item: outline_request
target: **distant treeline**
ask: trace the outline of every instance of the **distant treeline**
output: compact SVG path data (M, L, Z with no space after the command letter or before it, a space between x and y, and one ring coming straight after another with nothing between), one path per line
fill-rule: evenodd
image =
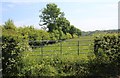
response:
M87 32L83 31L82 32L82 36L86 36L95 34L100 33L116 33L120 32L120 29L115 29L111 30L102 30L90 31L85 31Z

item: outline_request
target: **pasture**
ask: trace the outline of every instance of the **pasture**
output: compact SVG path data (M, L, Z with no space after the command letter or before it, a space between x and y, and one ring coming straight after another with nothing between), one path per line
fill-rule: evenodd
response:
M83 78L87 76L100 77L108 78L111 77L116 76L117 72L118 74L119 72L118 66L114 65L113 64L113 63L109 61L104 59L104 57L102 58L96 58L96 57L93 52L94 52L93 49L94 48L93 46L94 36L82 36L82 37L74 39L71 39L60 42L54 44L44 45L46 46L42 47L43 53L41 51L41 47L38 47L33 50L34 51L28 52L23 52L22 61L23 67L19 70L21 71L19 75L24 76L46 76L56 76L54 77L63 76L70 76L83 77ZM62 54L61 51L61 43L62 45ZM79 41L79 45L78 47L78 43ZM78 53L79 50L79 55Z
M31 59L34 60L32 59L45 58L45 57L49 58L57 56L63 57L67 57L72 59L73 58L78 58L76 57L83 59L87 59L90 54L92 54L93 50L93 37L91 36L83 36L78 38L72 39L71 39L60 42L53 44L49 44L42 47L38 46L34 46L33 50L30 52L24 52L22 53L23 57L26 57L27 55L27 59Z
M86 66L85 62L86 64L90 58L94 58L94 56L92 52L93 46L93 37L89 36L84 36L79 38L73 39L71 39L60 42L53 44L46 45L43 47L42 48L43 54L41 51L41 47L33 48L35 49L30 52L23 52L22 55L22 62L23 66L21 70L20 68L20 75L25 76L24 75L26 76L30 74L30 72L32 76L69 76L77 74L76 72L80 70L82 73L82 71L84 72L85 71L84 68ZM78 64L83 65L83 69L82 70L75 68L79 66L80 65ZM79 75L84 76L85 73ZM62 53L61 54L61 50L62 48ZM78 48L79 50L79 55L78 52ZM79 45L78 47L78 43L79 41ZM61 46L62 43L62 47ZM66 67L67 65L67 69Z

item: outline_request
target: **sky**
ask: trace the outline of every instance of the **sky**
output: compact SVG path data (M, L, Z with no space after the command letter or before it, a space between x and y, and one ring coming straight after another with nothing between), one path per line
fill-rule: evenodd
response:
M2 0L0 3L0 24L4 24L8 19L12 19L13 20L15 25L19 27L19 26L23 26L32 25L36 28L40 28L39 23L40 17L39 19L40 11L40 10L44 8L48 3L53 3L57 4L57 6L62 10L60 11L65 13L65 17L70 21L71 25L73 25L78 28L82 30L82 31L86 31L103 30L114 29L118 29L118 4L119 0L64 0L66 1L60 0L33 0L19 0L21 1L13 0Z

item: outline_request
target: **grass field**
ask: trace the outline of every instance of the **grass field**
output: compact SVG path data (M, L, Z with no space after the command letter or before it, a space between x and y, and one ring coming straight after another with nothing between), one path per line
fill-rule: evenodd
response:
M93 47L93 37L91 36L82 36L82 37L74 39L71 39L60 42L53 44L45 45L42 49L41 51L41 49L38 45L37 47L39 47L32 50L34 51L30 52L23 52L23 56L24 60L28 61L28 60L30 61L35 60L39 60L43 58L49 58L54 57L52 58L57 57L61 57L66 59L71 58L70 60L73 59L73 60L76 59L83 59L87 60L88 56L91 54ZM78 48L79 50L79 56L78 53ZM78 44L78 40L79 42L79 47Z

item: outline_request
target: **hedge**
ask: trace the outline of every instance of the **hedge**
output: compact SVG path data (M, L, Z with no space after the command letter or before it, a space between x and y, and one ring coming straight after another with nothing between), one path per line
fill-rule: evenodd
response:
M94 43L94 52L97 57L104 57L108 58L109 61L114 62L120 63L120 56L119 58L120 54L120 33L119 35L117 34L111 34L113 35L109 34L107 34L103 36L99 36L95 38Z
M17 74L19 71L19 66L22 66L20 65L19 65L21 61L21 58L20 53L26 50L29 51L27 50L31 50L31 49L28 44L27 39L26 40L25 36L22 36L16 32L12 30L6 30L8 31L4 30L3 31L5 32L3 32L1 37L0 37L2 41L1 46L2 44L2 66L3 70L2 71L3 77L10 76L18 75Z

